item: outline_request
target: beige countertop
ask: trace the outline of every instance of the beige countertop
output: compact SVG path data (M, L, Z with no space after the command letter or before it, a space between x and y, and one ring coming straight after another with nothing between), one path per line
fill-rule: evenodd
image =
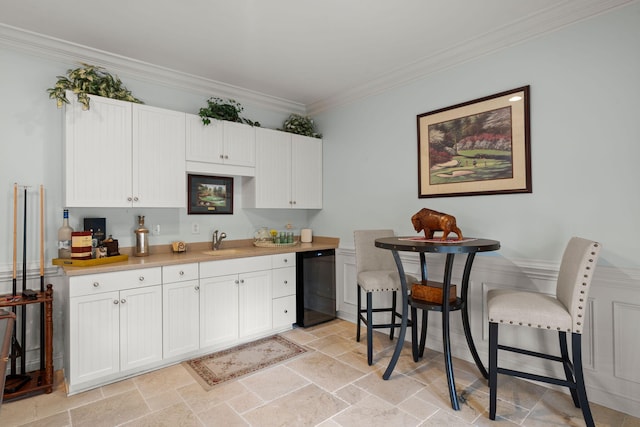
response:
M60 266L67 276L71 276L120 271L133 269L157 267L172 265L220 260L286 253L330 249L336 249L339 244L339 239L330 237L314 236L312 243L300 243L294 246L276 247L257 247L253 245L253 239L235 240L224 241L218 251L211 251L211 242L187 243L187 251L182 253L173 253L169 244L150 247L149 256L141 257L132 256L132 248L120 248L120 253L130 255L127 261L99 265L87 267Z

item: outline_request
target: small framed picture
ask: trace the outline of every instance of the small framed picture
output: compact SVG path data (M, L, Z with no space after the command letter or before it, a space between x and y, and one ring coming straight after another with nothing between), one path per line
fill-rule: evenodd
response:
M188 214L233 214L233 177L223 177L199 175L194 175L188 174Z

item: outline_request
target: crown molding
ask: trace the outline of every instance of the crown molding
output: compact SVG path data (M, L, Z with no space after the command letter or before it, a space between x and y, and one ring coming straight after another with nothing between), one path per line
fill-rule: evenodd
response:
M184 90L192 93L236 99L260 107L275 111L303 114L307 111L303 104L276 97L213 80L208 79L107 52L3 24L0 24L0 46L28 53L47 59L71 63L83 62L107 68L112 73L129 76L146 82L150 82L175 89Z

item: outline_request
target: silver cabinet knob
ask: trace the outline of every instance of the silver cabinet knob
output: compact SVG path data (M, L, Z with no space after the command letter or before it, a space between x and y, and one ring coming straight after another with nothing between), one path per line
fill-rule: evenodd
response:
M239 280L235 280L235 284L239 284L240 283Z
M119 302L117 299L112 302L116 305L120 303Z
M179 274L180 276L184 276L185 272L184 274L184 271L180 271Z
M127 197L127 201L130 202L133 200L132 197Z
M139 199L137 196L135 198L134 196L134 200L133 198L134 202L140 201L139 200Z
M200 287L197 285L193 287L195 288L194 289L197 291L199 291Z
M126 303L126 299L122 299L119 301L123 304Z
M139 279L140 282L143 282L145 280L144 276L140 276Z
M288 283L287 279L286 281L285 279L283 283L286 285Z
M288 262L288 259L284 259L283 262L286 263Z
M99 282L94 282L93 284L93 288L94 287L96 288L100 286Z
M287 314L288 312L289 311L285 309L284 312L284 314Z

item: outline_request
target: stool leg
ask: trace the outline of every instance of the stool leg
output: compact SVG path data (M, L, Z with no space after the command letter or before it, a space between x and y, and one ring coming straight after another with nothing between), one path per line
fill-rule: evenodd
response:
M419 357L423 357L424 353L427 332L428 316L428 310L422 310L422 323L421 334L419 352Z
M393 340L394 335L394 331L395 329L393 325L395 324L396 310L397 292L393 290L392 295L391 318L391 320L390 325L391 323L390 332L390 340Z
M411 309L411 318L413 323L412 330L412 350L413 358L414 362L418 362L419 358L419 346L417 334L417 324L418 326L417 317L417 309L412 306Z
M582 366L581 343L581 334L577 333L572 333L572 350L573 356L572 356L574 368L577 393L580 405L586 425L588 427L594 427L595 425L590 409L586 391Z
M489 322L489 377L490 399L489 418L494 421L496 416L497 386L497 373L498 341L498 323Z
M373 323L372 314L372 292L367 292L366 299L367 297L367 318L366 322L367 326L367 355L368 365L372 365L372 355L373 349L372 351L373 332L372 321Z
M566 332L560 330L558 334L562 361L565 374L567 381L575 383L576 382L573 374L571 365L572 363L569 357L568 352L567 339ZM578 399L577 390L573 388L569 388L575 407L581 407Z
M360 343L361 329L361 317L362 313L361 304L361 290L360 285L357 285L357 330L356 341Z

